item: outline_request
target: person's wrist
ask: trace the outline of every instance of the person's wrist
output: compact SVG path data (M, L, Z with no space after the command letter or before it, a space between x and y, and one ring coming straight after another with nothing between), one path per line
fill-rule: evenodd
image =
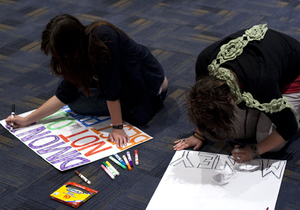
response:
M203 142L207 141L206 140L206 137L202 135L197 132L193 132L193 136L199 140Z
M258 146L256 145L251 145L251 150L252 158L255 159L261 158L260 154L259 156Z
M36 122L34 119L32 119L31 115L28 115L23 118L23 123L26 123L24 124L29 125Z
M123 124L121 124L115 125L113 124L111 125L113 129L123 129Z

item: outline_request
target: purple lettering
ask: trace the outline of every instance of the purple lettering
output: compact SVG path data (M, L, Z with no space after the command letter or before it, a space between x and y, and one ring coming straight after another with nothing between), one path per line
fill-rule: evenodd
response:
M68 161L69 159L73 159L79 155L81 155L81 153L76 150L71 151L67 153L64 153L67 151L73 148L71 146L67 146L58 148L57 147L63 144L65 144L65 142L61 142L59 143L54 145L50 145L52 146L36 151L40 154L45 154L51 152L58 151L60 151L55 154L46 158L47 160L53 164L60 163L58 162Z
M55 155L51 156L48 158L46 159L54 159L50 162L53 164L54 164L65 161L71 159L72 159L78 156L79 155L81 155L81 153L76 150L74 150L61 156L57 157ZM57 160L58 158L62 158L58 160Z
M62 169L60 170L66 170L71 168L76 167L80 165L81 165L91 162L91 161L85 158L81 157L75 157L77 158L70 159L61 164L60 168ZM75 160L81 160L81 162L76 163L72 165L68 165L67 167L67 164Z
M54 145L50 145L52 146L43 149L37 150L38 153L42 155L47 153L59 150L63 149L61 148L54 148L63 144L65 144L65 142L60 142Z
M58 136L54 135L48 135L50 136L46 136L39 138L38 138L29 143L28 146L34 149L38 149L49 145L54 143L60 140L60 138ZM55 139L50 142L46 143L42 145L34 146L33 144L38 141L42 139L46 139L44 138L53 138Z
M26 141L31 140L38 137L42 136L46 134L51 133L50 131L47 131L43 133L39 134L37 133L39 133L46 129L44 126L37 128L21 133L17 135L18 137L23 136L29 134L29 135L23 138L20 139L25 142Z

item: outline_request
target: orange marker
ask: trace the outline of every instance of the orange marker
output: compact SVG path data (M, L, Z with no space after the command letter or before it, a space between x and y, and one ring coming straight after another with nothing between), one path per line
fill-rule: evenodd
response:
M128 169L131 171L132 169L125 155L123 155L123 158L126 164Z

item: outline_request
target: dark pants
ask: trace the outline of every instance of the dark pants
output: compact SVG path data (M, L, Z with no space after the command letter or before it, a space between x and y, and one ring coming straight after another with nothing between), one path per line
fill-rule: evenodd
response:
M96 89L92 89L93 96L89 97L85 96L81 91L78 92L78 96L75 100L68 104L69 108L74 112L81 115L107 116L110 116L109 111L107 105L106 99L102 96L100 95L98 90ZM160 94L155 97L152 104L154 114L158 112L163 106L163 102L165 99L167 94L167 90ZM134 118L135 117L131 114L130 110L123 110L122 108L122 116L124 120L130 123L135 125L139 125ZM122 107L122 100L121 102L121 109Z

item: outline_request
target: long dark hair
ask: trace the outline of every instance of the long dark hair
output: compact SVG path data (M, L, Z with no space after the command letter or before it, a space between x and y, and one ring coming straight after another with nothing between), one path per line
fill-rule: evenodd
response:
M122 35L122 31L107 21L98 21L86 26L82 25L78 19L68 14L57 15L57 16L50 20L42 34L41 50L47 55L51 54L52 58L50 64L51 70L55 75L63 77L66 80L74 84L79 88L81 88L85 95L89 96L93 95L89 89L94 79L99 80L101 75L100 70L110 63L111 58L109 50L105 44L105 40L100 40L97 36L92 33L95 28L100 25L107 25L113 28Z
M88 25L85 30L86 35L89 36L89 45L88 49L90 62L92 66L94 69L98 69L104 66L106 66L110 64L111 59L111 55L108 48L107 49L106 43L110 41L101 39L97 35L97 33L93 33L96 28L101 25L105 25L110 27L112 28L120 34L118 35L124 36L128 36L126 37L130 38L126 33L112 24L106 21L102 20L99 21L96 21Z
M200 78L192 88L192 89L187 96L189 104L188 113L190 119L201 132L215 139L221 140L225 138L234 134L234 128L233 124L234 116L234 106L231 101L231 93L229 87L224 80L220 80L210 76L205 76Z

